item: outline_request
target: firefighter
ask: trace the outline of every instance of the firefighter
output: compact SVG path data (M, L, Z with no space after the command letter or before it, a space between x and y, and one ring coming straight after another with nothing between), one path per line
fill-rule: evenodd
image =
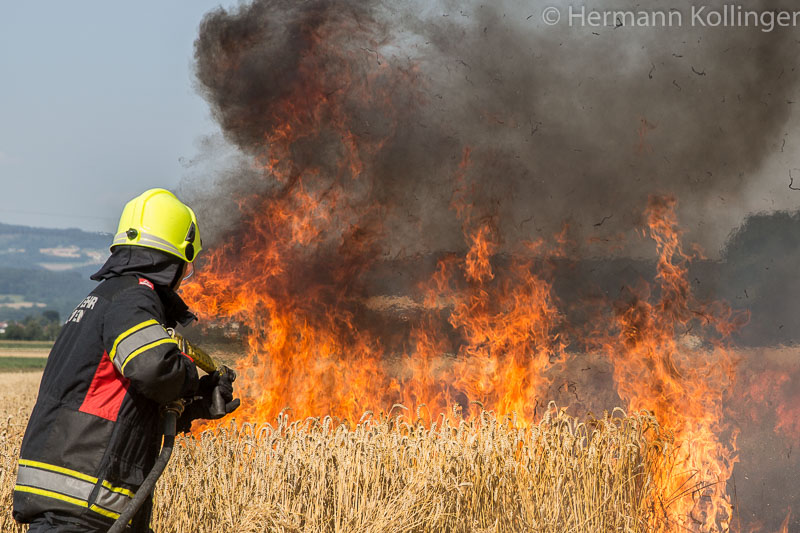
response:
M201 249L200 232L194 212L167 189L150 189L126 204L107 261L91 279L101 282L74 310L63 326L49 356L35 404L22 443L13 501L13 516L17 522L30 523L30 532L106 532L132 497L155 462L161 444L160 407L179 398L194 398L177 425L185 431L193 418L212 418L208 410L215 388L225 398L227 413L237 408L240 400L233 400L233 387L226 374L217 373L199 378L194 361L182 353L165 328L188 324L196 319L175 291L193 271L193 262ZM129 531L148 532L153 501L147 501L131 522Z

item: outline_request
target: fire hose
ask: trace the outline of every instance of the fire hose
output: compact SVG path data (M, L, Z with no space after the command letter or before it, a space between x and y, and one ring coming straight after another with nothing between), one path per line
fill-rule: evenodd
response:
M119 533L123 532L143 503L150 495L169 461L173 450L177 427L177 421L187 403L186 399L178 399L166 405L162 411L163 441L160 453L152 469L145 478L134 496L109 530L109 533ZM229 374L231 382L235 380L236 375L234 371L226 366L220 365L208 354L200 348L192 344L172 329L168 329L169 334L176 340L181 351L193 359L197 367L210 374L217 371L221 374ZM226 414L225 400L215 388L211 401L209 412L213 417L220 417Z

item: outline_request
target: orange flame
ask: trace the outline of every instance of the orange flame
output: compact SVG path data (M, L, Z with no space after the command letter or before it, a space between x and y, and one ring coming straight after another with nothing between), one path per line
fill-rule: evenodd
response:
M620 397L627 402L630 409L652 411L665 426L672 428L681 447L673 472L664 472L660 481L671 521L690 530L725 531L731 516L731 503L724 490L736 460L736 433L723 424L723 399L735 380L735 364L731 353L721 342L742 319L722 304L701 304L693 299L687 275L688 257L682 249L674 208L674 198L655 198L650 200L647 212L649 231L659 250L657 266L658 291L653 295L649 286L630 291L627 300L616 303L617 334L607 339L604 349L613 363L615 380ZM694 327L716 330L717 336L692 336ZM703 484L699 490L696 485L701 479Z
M791 509L790 507L778 533L788 533L788 528L789 522L791 518Z
M267 192L241 199L242 223L224 244L210 251L194 282L185 287L185 297L201 315L238 321L247 328L248 353L236 365L242 376L237 388L244 401L236 418L256 422L268 421L288 407L296 418L330 415L356 422L369 409L391 409L396 403L429 420L455 408L465 411L481 408L532 423L565 361L578 355L567 351L566 324L542 258L564 255L565 232L551 251L543 242L521 244L503 265L498 252L503 248L492 216L472 208L475 192L468 182L471 150L467 149L455 175L451 208L461 224L467 252L442 256L431 279L420 287L421 296L404 300L414 316L407 337L377 334L366 319L369 296L361 276L378 257L383 205L370 196L369 175L384 139L357 136L347 110L348 98L357 98L385 110L386 120L395 124L398 113L385 91L415 75L380 62L365 76L352 76L346 56L354 51L329 48L324 31L350 31L352 22L338 21L334 29L317 28L308 38L312 44L284 98L270 110L279 126L263 137L269 154L256 156L267 177ZM722 402L734 379L734 361L723 340L741 321L724 304L695 302L687 276L688 255L682 249L672 198L652 198L647 209L649 233L658 246L657 288L642 284L613 306L613 316L580 341L604 353L612 364L617 391L629 410L652 410L663 425L672 428L681 447L675 467L655 481L661 489L663 508L673 525L693 531L722 531L728 528L732 507L724 488L736 460L736 434L723 424ZM310 140L323 141L335 164L310 164L302 155ZM325 78L330 61L339 65L335 80Z
M791 442L800 441L800 390L796 386L800 373L796 369L782 368L778 370L759 368L743 382L745 403L743 409L752 422L774 418L774 432L784 436Z

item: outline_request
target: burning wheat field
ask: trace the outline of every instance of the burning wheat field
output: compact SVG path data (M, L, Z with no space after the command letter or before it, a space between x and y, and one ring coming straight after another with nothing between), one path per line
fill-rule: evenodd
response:
M229 419L196 428L182 442L156 495L157 531L593 531L800 532L800 460L794 448L800 438L800 358L795 349L798 284L792 268L800 240L794 186L781 175L778 193L763 165L798 142L789 132L800 73L797 36L790 29L604 26L588 28L542 21L538 4L314 1L258 1L207 13L195 45L197 83L223 133L204 141L180 192L196 208L208 241L194 281L181 291L207 324L235 325L245 351L235 362L242 407ZM8 447L15 443L10 421L2 438Z

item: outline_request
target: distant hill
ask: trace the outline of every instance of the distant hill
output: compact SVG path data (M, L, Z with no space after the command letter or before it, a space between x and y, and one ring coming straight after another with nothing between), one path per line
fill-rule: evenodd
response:
M108 257L108 247L112 239L111 234L87 232L77 229L52 229L13 225L0 223L0 321L17 320L29 314L36 314L48 309L58 311L63 319L72 309L96 284L88 278Z
M91 265L102 264L108 254L108 247L114 237L110 234L86 232L78 229L51 229L12 225L0 223L0 267L29 268L36 266L53 271L64 271Z

